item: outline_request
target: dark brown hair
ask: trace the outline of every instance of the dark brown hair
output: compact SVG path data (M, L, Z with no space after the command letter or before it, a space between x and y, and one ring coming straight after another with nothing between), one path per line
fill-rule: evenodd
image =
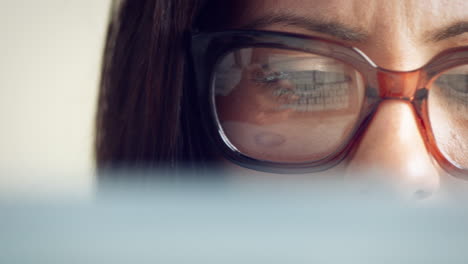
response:
M190 100L192 91L191 87L194 82L190 61L190 33L195 28L207 28L220 18L220 8L226 5L220 1L192 0L130 0L122 2L116 9L109 26L104 56L96 122L95 154L98 169L119 168L139 168L150 169L164 166L171 168L182 166L199 167L208 162L215 160L212 146L206 142L199 118L200 113L194 102Z

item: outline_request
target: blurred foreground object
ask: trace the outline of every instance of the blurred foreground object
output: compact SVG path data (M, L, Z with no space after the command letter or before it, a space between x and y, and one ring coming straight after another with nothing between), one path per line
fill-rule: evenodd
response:
M0 222L0 263L251 263L468 263L468 253L465 249L468 242L468 212L466 204L441 199L432 201L403 201L377 195L342 193L326 183L310 185L306 183L284 181L280 184L199 181L190 183L161 182L138 183L111 183L102 187L94 202L74 202L66 199L40 202L3 200L0 204L2 215Z

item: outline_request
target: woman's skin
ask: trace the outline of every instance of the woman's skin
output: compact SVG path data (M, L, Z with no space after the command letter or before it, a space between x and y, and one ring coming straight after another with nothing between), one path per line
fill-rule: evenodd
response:
M360 49L373 61L381 67L397 71L407 71L419 68L424 65L434 56L446 49L468 45L468 1L463 0L246 0L241 3L232 25L236 28L247 28L298 33L323 37L352 45ZM425 197L448 185L445 183L455 181L458 189L468 185L468 181L458 180L445 174L427 150L417 126L412 106L405 101L387 100L380 105L374 117L348 157L337 166L322 174L329 175L340 175L344 172L351 181L377 182L381 185L405 194Z

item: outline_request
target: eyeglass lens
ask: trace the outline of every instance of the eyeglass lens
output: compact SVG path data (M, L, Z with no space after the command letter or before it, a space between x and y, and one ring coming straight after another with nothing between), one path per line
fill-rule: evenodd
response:
M333 58L297 51L269 48L251 47L233 51L225 55L215 67L213 89L216 114L224 136L230 145L246 156L259 160L283 163L298 163L318 161L334 154L346 145L358 125L361 109L364 102L365 85L361 74L350 66ZM436 144L447 159L460 167L468 168L468 65L452 68L440 75L429 88L428 113Z
M216 112L223 131L230 144L243 154L256 159L274 162L298 163L320 160L334 153L349 137L358 118L364 94L363 81L357 71L334 59L302 52L267 48L245 48L228 53L216 67L214 79L214 88Z
M428 107L428 113L434 136L437 146L446 158L451 162L462 168L468 169L468 65L463 65L451 69L439 75L429 88Z

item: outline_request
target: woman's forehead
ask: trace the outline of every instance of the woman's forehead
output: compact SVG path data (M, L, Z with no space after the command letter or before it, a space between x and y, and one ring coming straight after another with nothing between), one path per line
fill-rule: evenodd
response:
M243 10L236 15L233 24L238 27L247 25L265 17L272 21L272 17L291 15L309 20L345 25L360 32L371 36L383 31L408 31L416 38L424 39L431 38L430 34L439 32L445 27L462 22L468 22L468 1L462 0L340 0L243 0L235 3L241 7L235 10ZM292 21L288 26L296 24ZM289 23L285 21L285 25Z
M276 31L282 31L319 36L345 42L362 50L381 67L396 70L411 70L421 67L437 54L447 49L468 45L468 1L464 0L242 0L235 2L231 2L229 17L231 27L251 29L260 29Z

